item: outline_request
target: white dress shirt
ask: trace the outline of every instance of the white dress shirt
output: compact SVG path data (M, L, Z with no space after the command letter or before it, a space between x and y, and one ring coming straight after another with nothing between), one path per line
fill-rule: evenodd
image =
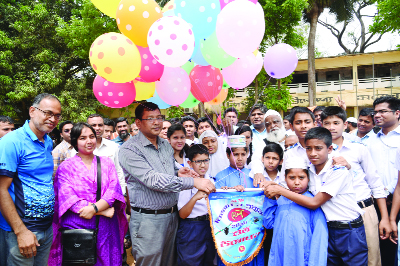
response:
M265 128L261 133L255 129L253 125L249 127L252 129L253 134L253 138L252 143L253 143L252 148L253 146L253 154L254 154L257 148L261 146L264 147L265 145L264 139L267 137L267 132Z
M362 143L366 145L367 146L369 145L371 138L369 138L376 135L373 129L371 131L367 133L364 137L360 138ZM354 135L356 135L357 137L358 132L357 130Z
M399 172L400 170L400 147L398 148L397 148L396 152L395 167Z
M185 139L187 140L185 141L187 145L191 146L192 144L197 145L195 144L199 144L199 139L195 137L194 140L189 139Z
M391 131L386 135L381 130L377 134L370 137L370 144L367 146L374 162L377 167L378 173L381 178L384 185L389 193L393 193L397 183L398 176L398 172L395 167L396 155L396 151L400 146L400 125L397 128Z
M205 215L208 213L208 209L206 199L202 198L196 202L190 214L187 218L194 218ZM179 210L187 204L194 195L198 192L197 188L193 187L192 189L187 190L183 190L179 193L179 197L177 205ZM210 179L209 175L207 174L203 177L206 179ZM212 179L210 180L214 183Z
M269 176L267 172L264 167L263 175L267 181L272 181L278 184L280 184L279 180L280 178L280 173L278 170L275 180L272 180ZM249 174L250 178L254 178L255 173L251 170Z
M328 193L332 198L323 204L321 207L325 215L327 221L339 221L346 222L354 220L365 212L357 205L356 196L352 183L351 173L343 166L333 166L331 157L319 174L316 174L315 166L310 163L309 174L310 178L309 185L309 190L314 196L320 192Z
M94 150L94 155L100 156L104 156L108 157L114 162L118 177L121 187L123 195L124 194L126 194L126 183L124 174L122 169L119 163L118 155L119 149L119 145L116 143L112 141L102 138L102 141L99 147Z
M363 144L359 142L350 141L345 136L341 149L336 149L332 152L332 156L343 156L346 160L351 166L350 172L353 176L353 186L356 193L356 197L357 201L361 201L370 198L371 194L376 198L386 198L386 195L382 181L378 173L374 162L369 152L367 147Z

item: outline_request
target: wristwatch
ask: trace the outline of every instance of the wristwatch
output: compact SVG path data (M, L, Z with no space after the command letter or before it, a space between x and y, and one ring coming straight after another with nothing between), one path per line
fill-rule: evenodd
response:
M95 212L96 213L98 213L98 209L96 205L93 203L92 204L93 208L94 206Z

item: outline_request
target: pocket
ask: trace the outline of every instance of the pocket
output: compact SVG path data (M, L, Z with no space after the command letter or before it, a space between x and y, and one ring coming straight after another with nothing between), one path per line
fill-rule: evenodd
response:
M362 227L356 228L355 229L356 232L355 233L357 237L359 244L360 249L363 249L368 250L367 244L365 231L365 227L363 225Z
M129 224L130 233L132 238L134 238L138 237L138 234L140 230L140 227L142 219L142 215L138 213L132 211Z

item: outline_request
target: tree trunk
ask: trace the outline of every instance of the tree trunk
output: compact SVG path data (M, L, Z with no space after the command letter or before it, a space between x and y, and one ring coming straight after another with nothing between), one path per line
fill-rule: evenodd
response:
M205 115L205 110L204 103L202 102L200 102L198 106L199 106L199 115L200 117L204 117Z
M257 104L259 98L258 85L258 80L256 75L255 82L255 91L254 100L254 104Z
M318 7L316 3L314 2L313 6L309 14L310 14L311 20L310 25L310 29L308 43L308 92L309 106L315 106L316 104L316 97L315 64L315 45L316 31L319 13Z

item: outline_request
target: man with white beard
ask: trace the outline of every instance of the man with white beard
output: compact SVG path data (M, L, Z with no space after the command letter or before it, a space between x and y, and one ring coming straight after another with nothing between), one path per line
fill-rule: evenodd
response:
M266 139L270 142L274 142L280 144L284 150L284 145L286 137L286 129L285 129L281 115L280 115L277 111L269 109L264 116L266 131L267 129L267 135Z

